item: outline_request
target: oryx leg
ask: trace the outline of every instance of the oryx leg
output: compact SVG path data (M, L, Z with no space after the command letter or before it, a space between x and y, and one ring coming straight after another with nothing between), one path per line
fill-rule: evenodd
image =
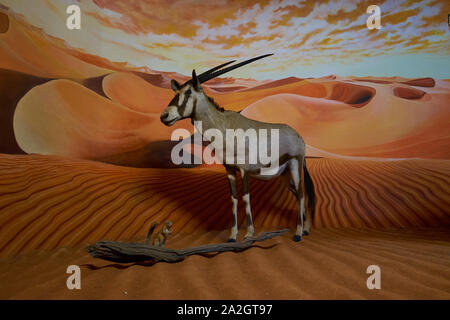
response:
M299 205L298 212L297 227L296 232L293 238L295 242L301 241L303 233L304 227L304 218L306 217L305 210L305 200L303 191L302 186L302 178L303 180L302 172L304 157L300 157L289 160L289 167L291 175L292 183L291 188L295 193L298 200ZM306 229L309 234L309 222Z
M238 203L238 199L236 183L236 174L235 170L226 168L229 183L232 203L233 224L231 229L231 233L229 238L227 242L236 242L236 238L238 233L238 222L237 217Z
M242 169L240 170L241 174L242 186L242 190L243 200L245 204L245 208L247 220L247 231L245 235L245 238L254 236L254 228L252 219L252 215L250 203L249 188L249 175Z
M291 192L296 198L298 201L298 195L295 186L294 182L289 171L287 171L283 173L283 178L284 180L288 185ZM303 225L304 223L303 230L303 235L309 235L310 231L310 224L308 218L307 220L306 210L304 210L303 217ZM303 178L301 178L300 181L303 181Z

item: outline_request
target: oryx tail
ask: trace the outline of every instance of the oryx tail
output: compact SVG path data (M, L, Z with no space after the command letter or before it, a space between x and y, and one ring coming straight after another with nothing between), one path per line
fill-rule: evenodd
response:
M315 202L315 196L314 185L306 166L306 159L303 163L304 181L305 191L306 195L307 209L310 215L312 223L313 221L314 223Z

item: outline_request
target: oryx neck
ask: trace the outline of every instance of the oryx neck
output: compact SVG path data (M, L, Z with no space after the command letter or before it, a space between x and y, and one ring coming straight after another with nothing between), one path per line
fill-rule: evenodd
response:
M205 94L197 101L197 105L193 119L195 121L201 121L203 129L204 130L211 128L216 128L220 130L223 124L224 112L217 109L217 106L212 102L210 100Z

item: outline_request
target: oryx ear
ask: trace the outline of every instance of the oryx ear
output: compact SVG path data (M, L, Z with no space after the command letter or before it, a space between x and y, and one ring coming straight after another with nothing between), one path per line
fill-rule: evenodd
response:
M194 89L197 90L201 89L201 85L199 80L196 74L195 69L192 72L192 81Z
M176 92L177 91L179 90L181 86L180 85L176 80L172 79L171 82L171 86L172 90Z

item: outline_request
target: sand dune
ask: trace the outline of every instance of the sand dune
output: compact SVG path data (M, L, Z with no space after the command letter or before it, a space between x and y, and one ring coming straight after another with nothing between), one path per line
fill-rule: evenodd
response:
M82 80L80 83L87 88L92 91L103 97L104 97L108 98L103 89L103 81L106 76L107 75L101 75L103 76L89 78Z
M272 93L251 103L241 113L247 117L257 120L277 123L287 123L298 131L310 146L325 152L347 156L358 156L396 158L431 158L446 159L450 156L447 146L450 138L449 127L446 123L450 113L446 106L450 93L446 87L442 85L421 90L415 88L393 84L373 84L367 83L370 87L338 81L331 82L313 82L310 86L325 86L325 96L308 97L294 92L292 86L290 93ZM410 117L414 114L414 120Z
M209 89L218 92L235 92L240 90L247 89L247 87L241 86L218 86L214 87L212 86L208 86Z
M231 207L227 180L223 169L139 169L120 167L90 161L74 160L53 156L20 156L2 155L0 162L0 227L0 255L4 257L37 249L51 250L63 246L73 246L106 238L116 240L144 236L151 221L169 219L174 222L174 232L199 232L228 229L231 224ZM388 162L354 161L322 159L309 159L308 166L316 186L317 200L317 216L315 222L316 228L367 227L373 228L428 227L450 225L450 216L448 210L450 203L448 185L450 178L447 161L429 160L416 160ZM296 224L296 200L279 179L267 182L253 181L251 185L254 221L257 229L263 228L286 227L293 229ZM241 202L239 219L241 226L245 218Z
M284 83L283 78L282 80L269 82L265 84L263 89L258 89L258 86L254 89L242 90L238 92L224 94L220 94L208 91L207 87L205 92L212 95L215 100L222 106L227 109L237 111L241 111L246 107L259 100L273 95L285 93L294 94L302 96L320 98L326 98L330 81L321 82L320 80L301 80Z
M154 86L160 87L163 88L170 89L171 87L170 83L171 79L164 74L162 73L149 73L139 72L135 72L133 73L148 82Z
M393 91L394 95L401 98L408 99L419 99L423 97L426 93L423 91L412 88L399 87L395 87Z
M0 12L0 33L6 33L9 29L9 20L8 15L2 12Z
M375 96L376 92L374 88L346 83L338 83L331 87L332 89L331 93L328 99L343 102L350 105L354 107L362 107L368 103Z
M357 157L412 158L426 158L445 159L449 157L448 145L450 134L446 120L450 115L446 103L450 96L450 90L441 82L433 88L418 89L406 85L365 83L360 85L340 80L335 81L315 79L298 81L275 87L245 91L219 93L205 86L205 92L213 97L221 106L231 110L242 110L243 116L262 121L289 124L301 134L309 146L328 154ZM159 115L173 97L172 90L154 85L134 73L117 72L104 76L86 79L82 83L86 88L66 80L59 80L31 89L20 101L15 117L14 134L22 150L31 153L69 155L80 158L96 159L138 150L153 142L168 140L174 128L185 128L192 132L194 128L188 120L182 121L169 128L159 123ZM39 123L26 122L36 116L32 112L38 112ZM80 109L85 111L74 117L70 113ZM81 134L76 128L83 127Z
M282 86L288 84L295 83L304 80L304 79L293 77L289 77L283 79L271 81L264 84L263 84L247 89L247 91L254 90L259 90L277 87Z
M145 146L151 141L170 140L171 133L174 128L192 128L189 122L183 121L170 128L163 125L159 118L160 113L142 112L135 110L146 106L139 105L130 101L126 106L103 97L77 83L67 80L53 80L28 92L19 102L14 117L14 133L20 147L28 153L54 154L89 159L99 158L139 149ZM121 95L115 95L114 85L106 86L105 92L117 100L121 100ZM151 86L139 78L146 85Z
M25 74L15 71L0 69L0 99L1 103L0 108L0 153L22 154L25 153L18 145L14 134L13 121L16 106L18 102L29 90L35 86L46 82L50 80Z
M411 85L411 86L430 87L434 87L435 85L435 81L433 78L427 77L428 78L423 78L413 79L403 82L405 84Z
M337 78L337 76L332 74L329 75L321 77L321 79L332 80L338 79Z
M359 79L352 79L352 81L367 82L369 82L381 84L389 84L394 83L391 81L379 79L365 78L361 78Z
M112 100L135 111L146 113L161 113L173 97L173 91L155 86L146 81L137 75L130 73L114 73L104 77L102 84L105 94Z
M413 86L424 87L433 87L436 85L436 81L432 78L428 77L424 78L409 79L400 77L377 77L357 78L353 77L352 80L356 81L367 82L371 82L381 84L386 84L399 83Z

